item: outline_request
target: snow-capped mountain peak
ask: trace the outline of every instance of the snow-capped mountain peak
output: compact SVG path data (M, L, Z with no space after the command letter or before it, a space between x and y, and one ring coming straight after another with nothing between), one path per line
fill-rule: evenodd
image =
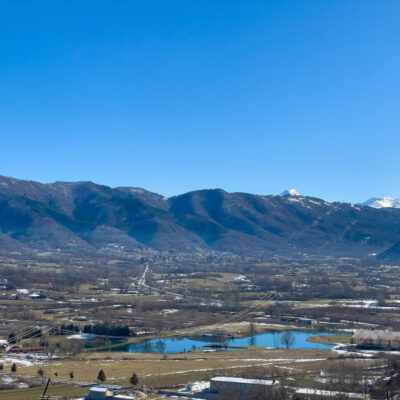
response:
M400 208L400 199L395 199L389 196L383 196L381 197L377 197L371 198L365 202L360 205L366 206L369 206L375 208Z
M288 190L283 191L280 195L283 196L300 196L300 193L294 189L293 188Z

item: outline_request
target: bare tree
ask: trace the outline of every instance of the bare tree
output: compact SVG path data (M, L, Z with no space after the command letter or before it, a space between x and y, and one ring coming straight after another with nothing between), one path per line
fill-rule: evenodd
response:
M285 331L285 332L281 334L280 340L283 345L288 349L294 344L295 340L294 334L290 331Z

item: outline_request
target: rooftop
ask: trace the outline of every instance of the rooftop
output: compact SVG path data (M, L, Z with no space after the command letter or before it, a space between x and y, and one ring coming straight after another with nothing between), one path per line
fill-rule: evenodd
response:
M108 391L108 389L104 387L92 387L91 386L90 391L99 392L100 392L104 393Z
M274 381L273 380L253 379L242 378L234 377L225 377L219 376L221 377L215 377L211 379L211 381L218 382L226 382L239 383L248 384L267 385L273 385Z

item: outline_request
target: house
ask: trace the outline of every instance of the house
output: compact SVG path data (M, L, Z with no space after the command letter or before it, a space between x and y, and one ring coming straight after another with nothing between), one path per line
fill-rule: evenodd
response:
M228 396L233 394L241 396L244 398L250 398L260 393L264 393L268 391L274 390L280 387L279 381L259 379L251 379L232 377L221 377L213 377L210 382L210 391L219 395L224 396Z
M197 392L205 390L210 388L210 382L208 381L196 381L198 382L193 382L186 384L185 391L192 392Z
M90 388L89 393L89 394L85 396L85 400L133 400L137 397L128 395L120 394L115 394L110 390L106 387L95 386Z
M28 298L30 300L35 300L46 299L47 297L46 295L39 291L40 292L36 292L29 295Z

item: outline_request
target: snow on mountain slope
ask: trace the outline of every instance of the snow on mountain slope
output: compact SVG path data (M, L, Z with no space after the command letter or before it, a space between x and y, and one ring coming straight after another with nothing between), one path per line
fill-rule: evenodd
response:
M387 196L384 196L379 198L377 197L372 198L361 204L361 205L365 206L369 206L375 208L400 208L400 199L395 199L391 197Z
M288 190L283 191L280 195L283 196L300 196L300 193L294 189L293 188Z

